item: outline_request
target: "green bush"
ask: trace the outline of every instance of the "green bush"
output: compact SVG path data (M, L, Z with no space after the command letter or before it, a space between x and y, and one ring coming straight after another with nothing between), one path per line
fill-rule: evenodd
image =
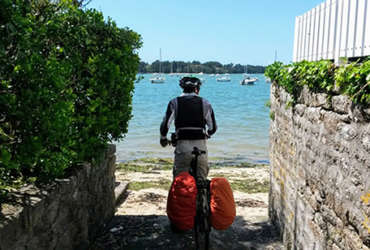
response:
M361 64L353 63L341 66L337 71L336 76L335 74L336 85L341 93L350 96L355 103L370 104L370 59Z
M122 139L127 130L128 122L131 117L131 104L134 82L140 60L136 50L141 47L141 37L127 28L118 28L112 20L104 21L103 14L95 10L82 10L66 0L58 1L35 0L31 1L17 0L0 0L0 174L0 189L31 178L40 181L62 176L66 169L80 162L95 160L109 141Z
M266 69L265 75L280 86L282 86L291 96L295 105L302 89L305 84L311 91L315 92L326 93L329 97L335 94L335 92L339 87L339 92L342 94L348 95L355 104L357 104L366 106L370 104L370 58L361 63L357 63L357 62L337 67L330 61L325 60L314 62L303 61L287 65L283 65L281 62L276 62L268 66Z

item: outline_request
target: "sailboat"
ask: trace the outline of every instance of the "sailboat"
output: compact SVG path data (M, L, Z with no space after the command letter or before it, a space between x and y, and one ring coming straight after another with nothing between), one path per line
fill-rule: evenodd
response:
M226 74L216 76L216 81L219 82L229 82L231 81L230 76L227 72Z
M220 76L219 75L216 79L217 82L229 82L231 81L230 76L227 72L226 74L224 74Z
M162 61L161 54L161 48L160 50L160 54L159 69L159 74L152 74L154 75L150 78L150 82L153 83L164 83L165 81L165 77L161 75L161 59Z
M165 82L165 78L161 75L159 73L159 75L155 73L150 79L150 82L153 83L163 83Z
M247 70L247 66L245 66L245 73L243 74L243 78L240 83L242 85L253 85L258 79L259 78L249 76L247 72L248 72Z

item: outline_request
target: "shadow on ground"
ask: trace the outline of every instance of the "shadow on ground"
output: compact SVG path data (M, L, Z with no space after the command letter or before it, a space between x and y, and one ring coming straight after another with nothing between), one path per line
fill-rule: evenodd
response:
M193 231L181 234L176 234L172 233L169 225L168 217L161 215L152 215L142 216L126 215L128 216L119 215L114 217L110 224L106 228L96 239L92 245L90 250L123 249L138 250L151 249L163 250L178 249L186 250L195 249L195 244L193 238ZM279 240L278 232L274 228L269 222L255 223L251 223L243 219L243 217L237 216L232 226L226 230L220 231L212 230L210 237L210 250L269 249L283 249Z

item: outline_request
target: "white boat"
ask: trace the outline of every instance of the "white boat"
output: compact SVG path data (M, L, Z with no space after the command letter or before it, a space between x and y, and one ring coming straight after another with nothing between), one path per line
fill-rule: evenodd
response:
M165 77L164 77L161 75L157 75L150 78L150 80L151 83L164 83L165 81Z
M221 75L216 78L216 81L221 82L230 82L231 80L229 74L223 74L225 75Z
M259 78L248 76L250 75L244 74L244 76L243 78L240 82L241 85L253 85L258 79Z
M161 54L161 50L160 48L160 53L159 68L159 74L156 73L149 79L151 83L164 83L165 81L165 77L161 75L161 61L162 59Z
M240 82L241 85L253 85L257 80L258 82L258 78L256 77L251 77L248 73L248 65L246 65L245 68L245 73L243 74L243 78Z

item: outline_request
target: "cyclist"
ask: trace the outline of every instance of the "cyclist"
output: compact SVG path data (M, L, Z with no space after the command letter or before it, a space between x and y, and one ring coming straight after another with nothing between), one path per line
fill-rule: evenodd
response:
M178 97L171 100L168 104L165 116L160 127L160 144L164 147L168 144L167 135L170 126L173 120L174 121L176 132L176 147L174 153L175 155L174 160L173 177L184 171L189 171L191 161L193 157L192 152L194 147L207 152L198 157L197 176L206 179L209 170L208 165L208 160L206 143L206 139L208 138L216 132L217 128L214 112L210 103L205 99L199 96L201 81L195 77L183 77L180 81L180 86L183 90L183 93Z

